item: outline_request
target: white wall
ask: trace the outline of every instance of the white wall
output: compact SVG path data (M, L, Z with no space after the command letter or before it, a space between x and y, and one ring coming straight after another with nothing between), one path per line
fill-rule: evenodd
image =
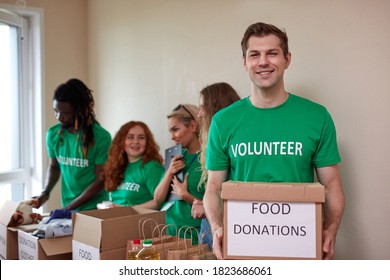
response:
M389 81L390 49L390 1L382 0L363 1L345 0L314 1L310 0L273 1L269 0L219 0L209 1L155 0L144 1L114 0L89 0L89 70L90 82L96 90L98 115L104 126L114 134L122 123L132 119L142 120L150 125L162 149L172 144L167 131L166 115L176 104L188 102L198 104L198 93L205 85L220 81L230 82L244 97L250 93L250 82L242 66L240 44L241 36L248 25L257 21L269 22L286 29L289 36L293 60L286 77L286 87L290 91L325 105L331 113L335 121L342 158L341 170L347 202L345 214L338 237L336 259L390 259L389 184L386 177L390 170L390 149L387 143L390 136L390 85Z

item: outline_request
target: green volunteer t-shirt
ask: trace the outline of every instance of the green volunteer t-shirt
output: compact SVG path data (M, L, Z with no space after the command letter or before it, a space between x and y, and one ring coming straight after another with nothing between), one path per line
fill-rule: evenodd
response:
M128 163L124 175L124 179L117 189L109 193L111 201L116 204L127 206L131 206L141 204L151 200L154 198L154 191L159 182L164 171L164 167L156 161L152 160L143 165L142 164L142 159L132 163Z
M87 158L84 158L82 151L82 141L80 133L71 133L66 130L63 133L62 141L61 142L59 132L61 127L59 123L48 129L46 139L48 154L50 158L56 158L60 166L62 177L61 191L62 201L62 206L65 207L83 192L96 179L95 170L95 166L104 164L107 160L108 152L111 142L111 137L109 133L98 124L93 124L94 141L94 145L88 148ZM84 204L80 206L77 210L85 210L96 209L96 205L104 200L108 200L108 194L104 189L101 193Z
M179 228L186 227L195 227L199 231L200 229L201 219L196 219L192 218L192 205L187 202L183 200L167 201L161 209L163 210L166 209L166 225L171 224L175 225L178 231L180 230L180 236L183 237L185 231ZM188 192L197 198L203 200L205 190L204 185L198 186L201 176L201 168L199 158L199 153L195 154L188 154L185 149L184 153L185 167L183 170L184 175L188 174ZM190 230L186 234L187 238L192 238L194 244L198 244L198 237L196 232L192 232L192 237ZM176 235L176 229L172 227L167 227L168 234L172 235Z
M214 117L210 128L206 164L207 170L230 170L230 180L260 182L314 182L314 169L331 165L340 162L340 158L337 145L335 127L330 115L324 107L306 99L290 94L286 102L274 108L258 108L252 105L248 97L236 102L230 106L219 111Z

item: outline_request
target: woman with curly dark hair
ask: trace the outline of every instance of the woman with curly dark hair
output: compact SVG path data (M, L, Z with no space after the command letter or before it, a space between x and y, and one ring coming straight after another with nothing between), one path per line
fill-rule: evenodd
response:
M152 133L147 125L140 121L130 121L122 126L113 139L112 144L109 150L109 155L105 167L105 188L109 193L111 202L116 206L120 205L125 206L142 206L140 207L155 209L157 204L153 201L154 191L159 182L164 171L162 156L159 153L159 147L155 141Z

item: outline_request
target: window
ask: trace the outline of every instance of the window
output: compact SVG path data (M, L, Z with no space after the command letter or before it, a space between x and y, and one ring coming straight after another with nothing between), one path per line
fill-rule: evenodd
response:
M40 31L40 13L23 10L23 16L0 5L0 126L2 131L0 139L0 207L8 200L18 201L27 199L33 195L39 193L42 187L42 125L41 110L42 106L41 89L41 78Z

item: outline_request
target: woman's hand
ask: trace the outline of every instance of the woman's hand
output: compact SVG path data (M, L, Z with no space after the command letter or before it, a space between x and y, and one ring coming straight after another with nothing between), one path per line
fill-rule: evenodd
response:
M176 177L178 176L174 176L172 180L172 184L171 185L173 189L173 193L181 199L183 199L187 196L189 195L188 190L188 174L186 174L186 175L183 182L179 182L181 181Z
M203 201L202 200L194 199L192 206L192 217L195 219L201 219L206 217L205 212L203 205Z
M182 155L177 155L172 158L172 159L169 167L167 171L167 173L171 174L173 176L179 172L185 167L185 163Z

